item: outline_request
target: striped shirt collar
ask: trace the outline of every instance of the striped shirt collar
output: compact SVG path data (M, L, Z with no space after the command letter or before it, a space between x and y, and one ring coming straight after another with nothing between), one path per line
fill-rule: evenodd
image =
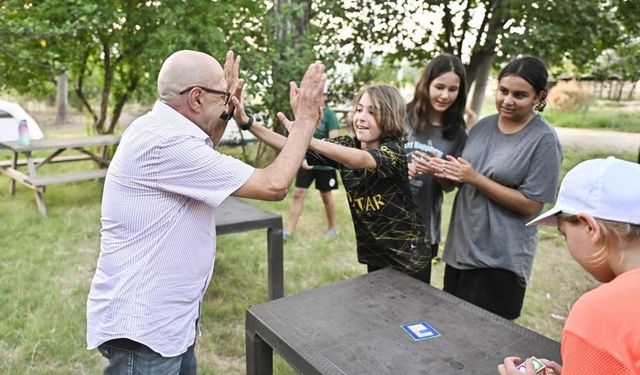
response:
M164 124L180 129L180 131L184 132L196 138L202 139L210 145L212 144L209 136L196 124L167 104L158 99L150 112L151 114L167 120Z

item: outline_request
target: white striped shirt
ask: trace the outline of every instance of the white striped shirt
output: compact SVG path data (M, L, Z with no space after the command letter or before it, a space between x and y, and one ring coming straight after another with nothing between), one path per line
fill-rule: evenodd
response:
M127 338L144 344L165 357L175 356L183 353L194 343L199 307L212 274L215 255L215 207L246 182L255 168L214 150L207 135L197 126L167 105L158 101L150 112L135 120L124 133L106 176L102 204L101 250L87 303L87 348L92 349L113 338Z

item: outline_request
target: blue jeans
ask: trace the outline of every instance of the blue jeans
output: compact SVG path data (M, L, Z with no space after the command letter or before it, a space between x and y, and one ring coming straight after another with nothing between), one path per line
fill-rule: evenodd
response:
M109 360L103 371L103 375L153 375L157 374L168 375L197 375L197 366L194 345L190 346L185 353L174 357L163 357L146 346L126 339L117 339L114 344L112 340L101 345L97 348L103 356Z

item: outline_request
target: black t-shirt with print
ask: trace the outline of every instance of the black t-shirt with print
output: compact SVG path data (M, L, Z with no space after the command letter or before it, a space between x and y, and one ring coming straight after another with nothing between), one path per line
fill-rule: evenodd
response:
M400 140L384 140L378 149L367 150L377 162L377 169L352 169L314 152L308 152L306 158L310 165L321 164L332 166L340 171L347 195L356 234L358 261L365 264L381 267L391 266L404 272L411 273L424 268L430 260L428 256L426 226L422 223L414 205L409 185L406 155ZM359 148L359 141L346 135L325 141L353 148Z

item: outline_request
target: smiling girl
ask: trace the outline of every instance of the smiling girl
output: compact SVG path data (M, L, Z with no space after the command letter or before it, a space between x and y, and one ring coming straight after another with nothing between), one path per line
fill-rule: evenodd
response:
M547 90L547 71L543 61L534 57L523 57L510 62L499 74L495 102L498 113L482 119L471 130L461 157L448 156L438 176L448 178L461 185L455 199L444 254L445 267L444 290L507 319L516 319L520 314L537 244L537 231L535 227L525 227L526 223L542 209L544 203L554 201L562 156L560 145L556 133L536 111L543 111Z
M434 169L439 158L447 155L460 156L467 137L464 118L466 99L466 79L463 65L458 57L448 54L442 54L432 59L427 65L416 87L413 100L408 104L404 122L408 137L405 147L409 160L410 183L414 201L423 220L429 231L431 257L436 258L440 240L443 192L453 190L454 186L450 180L443 178L436 178L433 174L441 169Z
M347 195L356 235L358 262L367 265L369 272L390 266L428 283L430 276L430 259L427 249L428 240L425 227L416 211L410 192L406 155L402 146L405 135L403 123L405 105L397 89L387 85L372 85L364 88L354 100L354 110L351 116L354 136L342 136L324 140L312 139L306 159L310 165L331 165L340 172ZM251 128L253 134L274 148L279 149L284 145L285 138L261 126ZM296 126L279 112L279 119L289 128Z

